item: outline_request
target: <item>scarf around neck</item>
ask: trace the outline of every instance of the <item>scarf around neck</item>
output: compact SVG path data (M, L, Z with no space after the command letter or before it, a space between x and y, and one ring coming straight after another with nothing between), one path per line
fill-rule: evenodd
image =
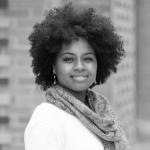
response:
M112 109L110 104L108 100L103 96L99 94L94 91L88 89L86 97L87 97L87 101L89 105L89 107L82 102L65 89L62 87L58 85L52 85L46 92L47 102L51 103L52 104L77 118L91 131L101 140L104 146L104 150L127 150L129 149L128 144L128 142L118 122L118 120L113 110Z

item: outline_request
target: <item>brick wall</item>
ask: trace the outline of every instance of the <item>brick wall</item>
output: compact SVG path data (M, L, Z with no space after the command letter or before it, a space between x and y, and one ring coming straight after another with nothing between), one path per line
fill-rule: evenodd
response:
M9 8L8 12L10 24L9 29L9 49L11 56L11 74L10 78L11 100L11 104L10 123L11 143L10 141L9 149L14 150L23 150L24 148L23 137L24 130L27 123L34 107L38 104L41 99L40 100L41 93L38 92L34 83L33 75L32 71L30 67L31 61L28 50L29 50L28 36L32 29L32 27L35 23L36 22L40 20L43 14L43 10L44 6L43 0L12 0L14 1L9 1Z
M10 88L9 72L10 70L10 57L8 48L9 42L9 19L7 14L8 12L8 1L6 1L2 0L1 2L0 0L0 149L7 149L10 142L11 142L9 129L10 117L10 106L11 108L10 101L10 92L9 94Z
M149 149L150 147L150 99L149 101L150 95L150 49L150 29L149 31L150 23L150 12L149 14L150 6L150 1L146 0L142 0L144 1L138 1L137 8L137 25L138 23L137 30L137 67L138 65L137 74L137 99L137 108L138 122L137 127L138 125L138 139L144 143L147 143L147 148L144 149Z
M118 67L118 72L117 74L113 76L112 83L112 93L113 103L119 115L119 117L123 125L128 137L131 144L134 144L135 139L136 127L135 129L136 113L136 62L136 6L136 1L134 0L112 0L111 11L111 16L113 23L116 27L117 31L122 37L124 42L124 46L126 53L126 55L122 62Z
M149 51L150 43L150 34L149 30L150 20L150 12L149 14L150 6L150 1L144 0L142 1L138 1L137 11L138 13L137 24L138 22L138 31L137 35L138 44L137 42L138 53L137 57L138 61L138 105L139 117L145 119L149 119L150 111L149 112L150 103L150 99L149 101L150 95L150 65L149 67L150 61L150 49Z

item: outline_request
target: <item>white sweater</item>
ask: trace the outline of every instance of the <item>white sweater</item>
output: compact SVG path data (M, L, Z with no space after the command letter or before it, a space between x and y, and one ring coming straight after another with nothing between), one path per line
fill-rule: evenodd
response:
M25 144L25 150L104 150L104 148L100 140L75 117L69 114L53 105L49 103L44 102L39 105L38 105L34 111L30 120L25 130L24 136Z

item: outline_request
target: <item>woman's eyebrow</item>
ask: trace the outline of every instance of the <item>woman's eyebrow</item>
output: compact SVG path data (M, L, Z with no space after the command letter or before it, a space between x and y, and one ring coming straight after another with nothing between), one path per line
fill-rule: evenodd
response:
M62 55L60 56L67 55L77 55L74 53L69 52L65 52L59 55ZM94 55L94 52L86 52L88 53L83 53L83 55Z
M85 53L84 55L95 55L94 52L87 52L89 53Z
M74 53L66 52L64 53L60 54L62 55L76 55Z

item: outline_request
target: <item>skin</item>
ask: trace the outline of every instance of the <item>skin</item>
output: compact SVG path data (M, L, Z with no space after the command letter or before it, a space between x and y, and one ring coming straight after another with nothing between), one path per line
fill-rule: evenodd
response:
M97 66L97 62L96 57L94 51L90 46L86 40L80 38L79 40L74 41L70 44L68 45L64 45L62 49L56 58L56 61L54 65L54 70L53 70L57 77L57 84L61 85L63 87L70 92L76 97L83 102L85 102L85 100L86 90L95 82L96 78Z

